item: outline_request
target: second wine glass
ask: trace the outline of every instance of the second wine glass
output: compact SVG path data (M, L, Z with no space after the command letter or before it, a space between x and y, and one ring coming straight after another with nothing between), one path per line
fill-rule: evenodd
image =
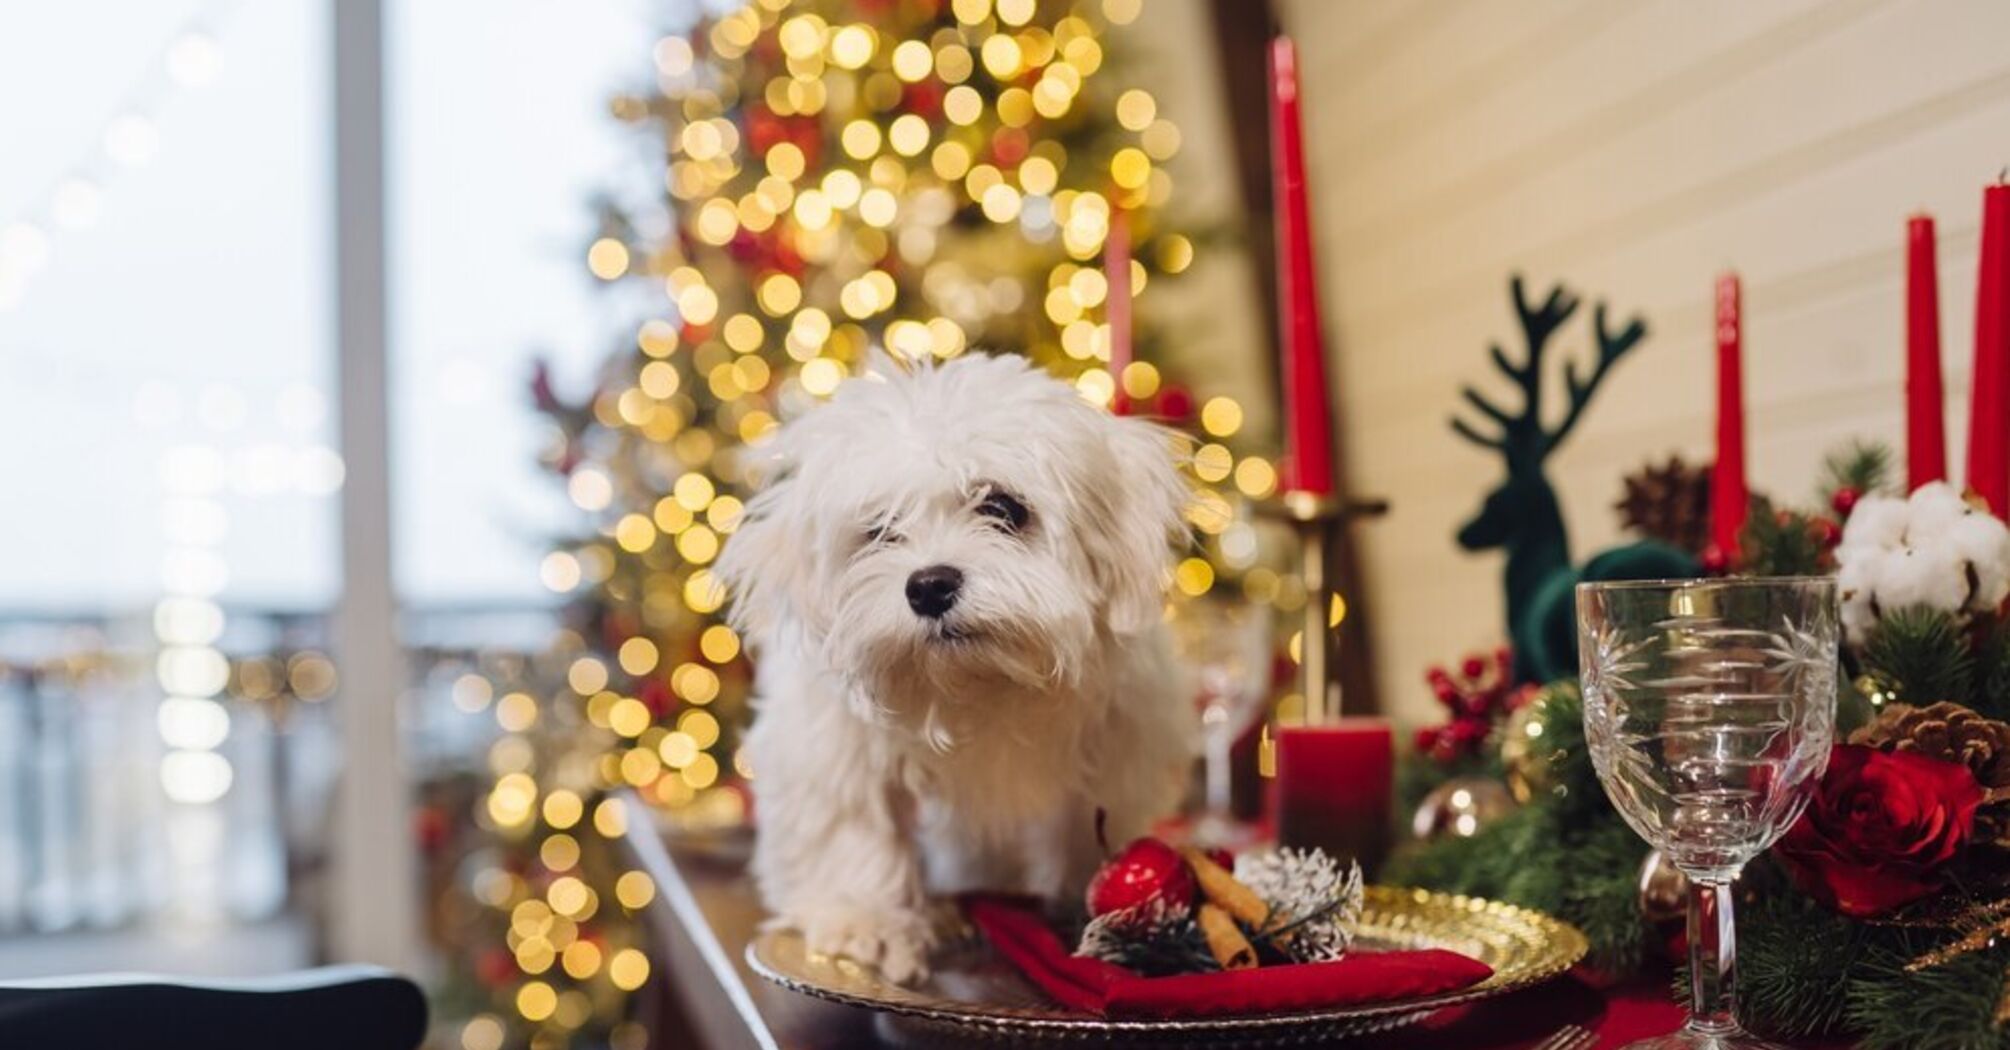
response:
M1209 594L1175 603L1170 623L1176 651L1189 674L1202 729L1205 788L1203 808L1194 823L1192 836L1197 844L1232 847L1243 845L1248 831L1237 823L1231 811L1231 751L1236 740L1259 718L1269 698L1272 667L1272 632L1268 607Z
M1838 618L1836 583L1829 577L1589 583L1576 590L1586 737L1598 778L1622 818L1689 878L1688 929L1691 1014L1684 1028L1669 1036L1635 1043L1627 1050L1672 1050L1691 1047L1748 1050L1773 1046L1746 1034L1735 1018L1736 947L1730 886L1745 864L1776 841L1804 810L1826 764L1834 735Z

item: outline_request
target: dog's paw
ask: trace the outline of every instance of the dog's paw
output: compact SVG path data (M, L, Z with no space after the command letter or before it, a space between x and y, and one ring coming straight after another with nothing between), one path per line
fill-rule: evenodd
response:
M928 976L928 956L935 939L925 916L904 910L879 910L849 906L809 908L789 917L790 923L802 930L807 947L813 952L844 956L874 966L888 979L901 984L912 984Z

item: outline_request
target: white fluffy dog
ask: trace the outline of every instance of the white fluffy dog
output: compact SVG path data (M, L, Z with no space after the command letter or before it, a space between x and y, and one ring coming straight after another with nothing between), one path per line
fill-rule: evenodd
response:
M802 929L810 949L864 960L899 982L925 976L932 937L924 895L977 888L1015 890L1061 900L1078 893L1098 863L1095 811L1106 810L1112 843L1140 834L1178 799L1191 753L1192 707L1177 686L1162 627L1165 569L1189 491L1175 471L1172 435L1145 422L1109 416L1019 358L974 355L906 372L882 358L871 374L844 383L830 401L783 427L754 465L765 480L717 565L736 600L731 615L758 657L758 717L746 741L760 826L752 870L776 921Z

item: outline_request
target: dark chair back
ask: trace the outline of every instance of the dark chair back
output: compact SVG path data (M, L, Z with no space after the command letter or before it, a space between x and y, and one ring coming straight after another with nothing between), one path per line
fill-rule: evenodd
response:
M428 1008L418 987L411 980L377 967L337 966L266 978L224 981L199 981L141 975L110 975L0 982L0 1046L25 1050L346 1050L416 1050L425 1035Z

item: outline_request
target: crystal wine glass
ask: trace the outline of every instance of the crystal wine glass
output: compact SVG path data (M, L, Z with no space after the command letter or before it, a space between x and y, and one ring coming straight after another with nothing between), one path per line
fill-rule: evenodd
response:
M1203 733L1205 780L1203 807L1194 824L1192 838L1199 845L1237 846L1243 831L1231 815L1230 753L1234 743L1261 714L1268 698L1272 668L1271 623L1267 609L1254 603L1209 595L1174 603L1170 624L1176 652L1189 673Z
M1731 884L1745 864L1773 843L1803 811L1826 764L1834 734L1838 617L1837 591L1832 578L1794 577L1759 579L1585 583L1576 588L1586 735L1598 778L1624 820L1688 877L1690 1015L1685 1027L1670 1035L1635 1043L1627 1050L1772 1047L1742 1031L1734 1015L1736 956Z

